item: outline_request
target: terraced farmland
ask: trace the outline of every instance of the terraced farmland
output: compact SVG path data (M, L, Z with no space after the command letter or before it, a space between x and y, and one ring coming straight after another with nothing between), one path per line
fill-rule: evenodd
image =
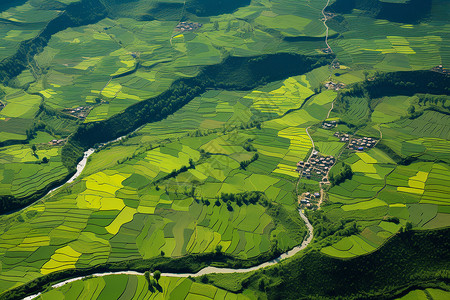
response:
M128 299L228 299L245 300L250 298L241 294L235 294L222 289L219 289L211 285L194 282L186 278L172 278L162 277L158 282L158 289L154 289L154 292L149 290L147 281L144 276L130 275L112 275L106 277L94 278L83 281L79 281L65 285L61 287L42 294L37 299L55 299L56 296L59 299L79 299L79 297L93 299L115 299L122 296Z
M123 2L108 0L24 0L19 4L0 4L0 209L7 211L7 201L40 200L22 209L0 216L0 297L12 298L41 290L47 284L96 271L154 271L155 265L165 272L196 272L206 265L221 268L247 268L253 273L193 278L162 277L152 290L144 276L126 274L87 278L42 291L40 299L265 299L288 278L302 278L305 289L291 297L388 298L393 291L404 298L445 298L445 268L413 274L402 284L362 286L360 294L345 294L332 283L320 291L309 287L324 278L308 278L311 266L320 261L332 261L334 270L326 275L335 281L350 257L362 260L399 235L403 244L417 232L435 232L450 225L449 176L449 49L448 21L444 13L449 4L441 0L429 1L431 10L422 12L424 17L404 23L408 10L401 16L386 15L385 8L418 5L416 1L266 0L213 2L201 0L173 1L145 0ZM80 176L48 196L38 198L72 173L83 152L94 147ZM257 271L283 252L284 263ZM71 11L79 5L93 5L84 15ZM297 262L307 256L319 259L302 266ZM303 172L303 166L314 161L313 171ZM416 257L418 270L427 260ZM63 27L60 17L73 25ZM357 148L350 143L360 138Z

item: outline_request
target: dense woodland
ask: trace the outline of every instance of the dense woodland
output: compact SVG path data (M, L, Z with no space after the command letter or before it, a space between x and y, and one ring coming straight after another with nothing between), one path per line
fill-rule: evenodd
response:
M432 0L412 0L405 2L396 3L378 0L336 0L327 10L331 12L347 14L351 13L353 9L357 9L369 16L381 19L385 19L394 22L411 23L415 24L420 22L423 19L430 16L432 4ZM398 13L400 10L402 13Z
M450 240L449 229L431 231L409 231L398 234L391 239L379 250L367 255L346 260L334 259L316 251L312 251L287 263L256 274L243 282L244 286L251 285L257 288L263 280L263 288L270 299L327 299L331 298L352 299L392 299L394 294L402 295L411 289L430 286L439 286L446 288L449 278L448 270L450 266L450 254L448 250L450 246Z

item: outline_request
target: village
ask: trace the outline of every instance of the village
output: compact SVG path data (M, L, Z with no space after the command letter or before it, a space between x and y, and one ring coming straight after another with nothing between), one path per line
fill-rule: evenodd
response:
M334 164L336 160L333 156L328 156L326 157L321 155L315 150L307 162L301 161L297 162L297 172L299 172L301 176L303 176L308 179L311 179L319 181L328 182L327 175L329 171Z
M437 66L432 68L431 70L437 72L444 74L450 74L450 71L447 69L442 66L444 65L439 65Z
M176 31L184 32L188 31L192 31L202 27L203 25L203 24L195 22L191 22L183 21L185 22L180 22L175 28Z
M322 128L325 129L329 130L337 126L337 121L333 120L334 121L326 121L322 123Z
M66 140L64 139L56 140L58 139L54 139L50 141L49 144L53 146L60 146L64 144Z
M344 83L340 83L331 81L329 81L324 84L324 85L328 90L332 90L339 91L341 89L345 88L345 84Z
M87 106L79 106L81 107L65 109L64 108L63 112L80 119L85 119L89 113L91 109L91 107Z
M314 149L310 157L306 162L302 161L298 161L296 171L299 172L300 179L303 177L309 180L314 180L320 182L320 184L329 184L328 177L328 173L336 162L336 158L332 156L324 156ZM348 133L336 132L332 135L339 139L339 141L347 144L346 146L349 150L353 150L359 152L375 147L378 141L377 139L368 137L356 137L350 136ZM321 196L319 192L309 193L311 192L304 192L299 197L299 207L303 209L315 209L320 206L320 202ZM337 121L326 121L322 123L322 127L326 129L330 129L336 126Z
M349 144L348 147L350 149L357 151L363 151L374 147L378 141L376 139L368 137L364 137L360 138L355 138L351 139Z
M309 193L311 192L306 192L300 195L300 207L305 208L312 209L318 206L320 199L321 196L319 192Z

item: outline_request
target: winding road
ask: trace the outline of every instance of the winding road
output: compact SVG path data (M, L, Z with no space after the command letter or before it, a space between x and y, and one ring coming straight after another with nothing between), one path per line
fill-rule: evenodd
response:
M284 260L293 256L304 249L312 242L314 229L307 217L303 213L301 209L298 210L300 216L303 220L308 230L306 237L301 244L286 252L274 259L253 267L240 269L224 268L210 267L206 267L195 273L163 273L160 275L167 277L198 277L204 275L216 273L245 273L258 270L267 267L275 265ZM133 271L122 271L120 272L113 272L95 273L90 275L74 278L52 285L52 288L58 288L64 285L75 281L82 280L88 277L99 277L111 275L118 275L122 274L131 275L143 275L145 274ZM84 158L77 164L77 171L66 183L70 183L76 180L80 176L86 165L88 158L96 151L93 149L89 149L84 154ZM326 24L327 20L325 13L325 9L328 7L330 0L328 0L322 11L324 19L323 23L326 28L325 42L329 49L332 51L328 43L328 35L329 29ZM310 127L306 128L306 132L310 139L312 144L312 154L315 150L315 145L313 140L308 131ZM42 294L40 293L23 298L26 300L31 300ZM123 139L125 135L105 144L109 144ZM50 191L47 195L60 188L65 185L62 185ZM334 106L334 101L327 117L328 118ZM321 187L321 202L323 197L323 190ZM297 186L301 178L300 176ZM134 131L140 130L139 128Z
M328 48L329 49L333 52L331 48L328 43L329 29L329 28L326 23L327 22L327 18L325 14L325 9L328 7L330 0L328 0L326 4L322 10L321 12L323 16L324 20L323 23L326 29L325 42Z

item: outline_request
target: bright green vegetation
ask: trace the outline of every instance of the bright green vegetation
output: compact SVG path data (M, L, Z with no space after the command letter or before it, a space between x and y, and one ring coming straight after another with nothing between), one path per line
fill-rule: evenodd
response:
M105 277L93 278L68 284L60 288L54 289L42 294L38 299L62 299L73 300L82 298L89 299L118 299L121 297L125 299L215 299L230 299L243 300L250 299L246 296L241 294L235 294L222 289L219 289L211 285L195 282L186 278L174 278L162 277L158 282L158 288L153 292L149 290L147 281L144 276L128 275L113 275Z
M56 21L47 26L43 34L48 44L39 45L37 52L28 58L22 73L8 81L8 86L3 86L0 101L6 105L0 113L0 143L5 145L31 139L30 132L40 130L53 134L57 139L65 138L75 131L80 122L91 123L108 119L132 105L160 94L167 90L176 79L195 77L204 66L220 64L226 56L244 57L285 52L317 56L316 48L321 44L321 38L313 42L303 43L284 40L280 33L290 29L284 25L280 29L278 22L269 22L278 18L301 18L292 14L303 13L304 27L295 29L302 36L323 36L325 31L318 18L319 2L312 7L305 2L293 10L282 2L269 5L257 2L249 6L240 7L234 4L226 14L215 16L208 20L200 18L191 13L197 6L188 2L187 12L189 19L203 23L203 27L193 32L187 32L170 39L184 9L182 5L176 6L173 15L158 15L157 9L166 10L165 6L158 8L158 0L122 5L105 1L85 0L86 5L92 5L93 18L88 14L78 27L60 28ZM300 77L286 81L272 94L265 93L238 96L253 99L252 113L237 115L241 122L248 122L253 113L282 115L291 109L298 109L306 97L310 96L328 71L324 68L315 72L310 78ZM71 16L77 14L77 1L67 1L62 5L54 7L50 4L37 1L24 1L24 5L9 8L2 13L2 18L11 22L3 24L7 41L16 38L17 42L34 38L50 19L57 17L57 12L69 3ZM80 106L87 107L90 111L85 120L67 116L67 111ZM230 108L218 106L218 123L226 121ZM107 13L114 17L96 21L100 5L106 5ZM24 33L25 24L29 19L35 30ZM16 51L20 45L5 45L5 51ZM217 128L217 122L205 122L204 128ZM42 194L45 184L29 192ZM277 111L268 111L267 106L277 102ZM12 191L1 196L11 195L19 199L23 196ZM143 17L143 5L152 17ZM39 7L39 15L28 16ZM235 110L248 110L244 107L237 106ZM54 180L61 180L62 176L55 176ZM20 25L21 29L9 30ZM34 23L35 18L39 19L40 23ZM209 5L201 2L200 7ZM9 52L4 57L13 55ZM47 36L49 30L52 34Z
M10 203L26 206L26 200L40 200L27 208L0 217L0 293L14 299L14 288L21 293L43 288L45 284L83 272L132 269L141 271L158 266L165 272L195 272L205 265L220 267L248 267L268 260L302 243L307 231L298 213L299 193L322 191L320 210L302 208L314 227L314 239L307 250L273 268L248 274L213 275L197 280L162 277L160 283L162 291L150 293L145 277L122 275L86 279L43 293L42 299L76 298L109 299L217 299L329 297L356 298L375 297L433 298L446 297L448 260L448 230L440 230L450 225L450 206L448 180L450 173L449 76L429 69L441 64L448 69L450 61L447 12L448 3L441 0L408 1L380 0L333 1L328 40L334 55L323 55L325 28L320 20L326 0L222 1L219 9L206 0L170 1L148 0L129 1L95 0L71 1L24 0L21 6L0 6L0 59L0 101L5 105L0 112L0 211L12 210ZM314 149L322 156L336 157L331 184L319 182L318 176L298 179L297 162L307 160ZM39 196L74 172L74 167L83 150L127 134L124 139L100 148L91 156L80 178L41 200ZM336 132L355 138L370 137L378 141L374 148L352 151ZM174 29L181 19L200 23L204 26L182 34ZM345 84L339 91L323 88L328 80ZM61 26L58 10L66 9L68 24ZM77 10L78 3L93 8L81 16ZM336 121L336 127L326 130L323 121ZM400 17L388 13L393 7L403 12ZM81 106L86 115L69 112ZM56 146L50 143L53 139L66 141ZM424 8L415 18L410 13ZM433 6L428 12L426 2Z
M415 290L410 292L404 296L402 297L397 298L397 299L406 300L411 300L415 299L420 300L426 300L430 298L437 300L442 300L446 299L450 296L450 292L438 289L428 288L429 289L421 290Z
M85 267L131 259L147 259L161 256L178 257L190 254L212 253L219 244L224 253L240 259L251 259L274 251L275 242L277 251L284 251L300 243L305 233L303 223L295 209L296 200L293 193L296 178L295 167L296 160L305 158L310 146L305 129L326 116L333 93L312 97L303 108L262 123L252 123L253 117L268 118L278 115L259 111L254 105L259 99L254 100L249 97L258 91L232 92L208 91L166 120L148 125L120 145L109 147L92 156L81 180L43 204L37 204L25 210L13 221L15 230L7 229L3 234L5 258L2 270L3 289L28 281L30 277L14 276L25 272L33 277L71 268ZM263 192L266 200L254 204L243 202L225 202L216 198L223 193L241 194L248 191ZM314 73L299 77L294 77L264 88L270 96L297 80L307 81ZM257 152L259 157L244 170L239 163L249 159ZM12 253L21 257L21 262L6 259ZM170 131L175 119L178 123L178 133ZM302 93L297 108L311 93ZM173 141L160 141L163 135ZM53 219L56 214L63 218ZM269 139L272 146L266 146Z
M343 40L331 40L330 45L338 54L340 61L345 65L361 65L370 66L377 70L390 71L397 71L427 69L440 65L448 65L450 58L447 45L448 39L446 33L449 27L447 23L443 24L443 12L433 8L431 19L418 24L408 23L403 23L390 22L385 19L370 17L362 11L355 11L351 14L343 14L345 21L341 22L337 21L330 23L331 28L347 29L343 34ZM432 1L436 9L446 1ZM423 12L418 8L413 8L418 12ZM443 25L446 29L442 30ZM396 11L394 8L391 12Z
M67 175L67 169L62 165L60 153L61 148L57 147L52 147L44 144L37 147L35 154L30 146L18 145L5 147L1 149L0 154L0 176L1 180L0 187L0 194L13 194L22 197L30 196L38 190L40 190L51 184L56 180ZM45 158L49 159L46 164L41 161ZM42 133L40 138L45 138Z
M269 300L278 297L286 299L295 299L307 294L312 299L335 299L339 297L347 299L388 298L386 299L399 298L413 290L422 289L428 297L419 299L443 299L448 296L448 286L440 278L443 268L448 267L448 252L445 245L448 241L448 229L443 230L408 232L400 234L392 238L378 250L372 253L351 259L339 259L330 257L314 250L295 257L290 261L253 274L248 277L239 276L239 282L246 291L262 291ZM226 274L214 277L214 284L222 288L222 280L226 282L230 275ZM304 281L303 284L299 284L300 279L310 277L317 279ZM413 291L412 295L423 295L421 291ZM431 257L428 255L432 252L436 255Z

